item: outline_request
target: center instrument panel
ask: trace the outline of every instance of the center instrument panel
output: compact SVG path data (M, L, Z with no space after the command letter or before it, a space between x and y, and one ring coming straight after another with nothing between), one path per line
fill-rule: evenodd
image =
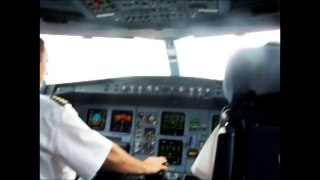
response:
M151 155L156 156L166 156L171 167L165 176L171 177L167 179L177 178L182 179L186 176L192 176L191 167L197 156L213 129L219 123L219 118L220 110L190 109L185 109L158 107L144 107L120 106L106 105L91 104L87 105L82 105L77 107L80 117L85 120L89 127L96 130L104 136L112 140L117 143L125 149L132 155L142 160Z
M139 159L143 160L150 156L164 156L168 159L169 167L169 171L162 175L160 179L178 179L183 180L196 179L191 172L191 167L204 144L216 125L219 121L221 110L227 104L225 100L221 95L215 96L212 93L210 97L202 96L196 96L190 97L190 92L185 93L185 97L180 94L175 95L166 93L150 96L150 91L144 91L149 94L135 94L129 91L123 91L123 94L116 94L112 88L112 93L102 93L97 89L93 89L92 86L101 87L105 87L104 82L100 80L97 84L91 83L87 86L83 84L56 85L53 89L54 93L65 98L71 102L77 111L80 117L85 121L88 126L97 131L107 138L117 143L135 157ZM151 82L159 87L166 87L172 84L173 90L183 86L188 90L191 82L193 87L199 87L198 80L191 80L187 78L174 79L175 83L172 83L172 79L164 80L166 78L162 78L163 85L157 80ZM58 93L65 85L70 89L77 89L77 85L84 89L89 89L84 93L71 92L65 93ZM206 83L200 82L207 88L214 89L217 87L211 85L218 81L208 80ZM146 179L139 176L131 175L129 179ZM135 82L147 82L151 78L143 79L139 79ZM131 81L131 86L140 86ZM119 83L119 81L113 81L113 83ZM145 86L150 88L150 85ZM130 93L129 97L127 93Z

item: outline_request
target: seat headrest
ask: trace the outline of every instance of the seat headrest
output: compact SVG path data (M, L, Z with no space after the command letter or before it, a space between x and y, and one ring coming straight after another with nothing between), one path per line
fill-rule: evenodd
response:
M228 63L226 68L224 81L223 86L224 93L230 104L236 101L249 91L254 91L257 96L272 93L280 93L280 44L270 44L270 43L262 47L254 48L242 49L236 52L231 58Z

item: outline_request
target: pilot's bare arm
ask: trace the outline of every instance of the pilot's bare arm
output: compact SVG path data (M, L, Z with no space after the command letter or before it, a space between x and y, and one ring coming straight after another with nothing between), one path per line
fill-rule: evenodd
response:
M143 161L142 161L131 156L117 144L113 143L113 146L111 150L104 163L104 166L109 169L111 169L118 172L123 172L135 174L151 174L156 173L160 171L166 171L169 169L168 168L165 164L167 163L167 159L164 157L156 157L152 156Z

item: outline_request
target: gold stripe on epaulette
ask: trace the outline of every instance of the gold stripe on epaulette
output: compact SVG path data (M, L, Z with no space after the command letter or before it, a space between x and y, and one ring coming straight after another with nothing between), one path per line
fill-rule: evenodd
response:
M68 104L68 101L63 98L53 95L52 97L51 95L51 99L52 99L58 103L62 105L64 105Z

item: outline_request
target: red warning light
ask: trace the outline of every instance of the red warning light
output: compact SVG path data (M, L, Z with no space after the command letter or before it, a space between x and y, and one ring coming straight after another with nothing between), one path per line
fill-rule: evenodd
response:
M100 7L102 3L100 1L96 1L94 2L95 8L99 8Z

